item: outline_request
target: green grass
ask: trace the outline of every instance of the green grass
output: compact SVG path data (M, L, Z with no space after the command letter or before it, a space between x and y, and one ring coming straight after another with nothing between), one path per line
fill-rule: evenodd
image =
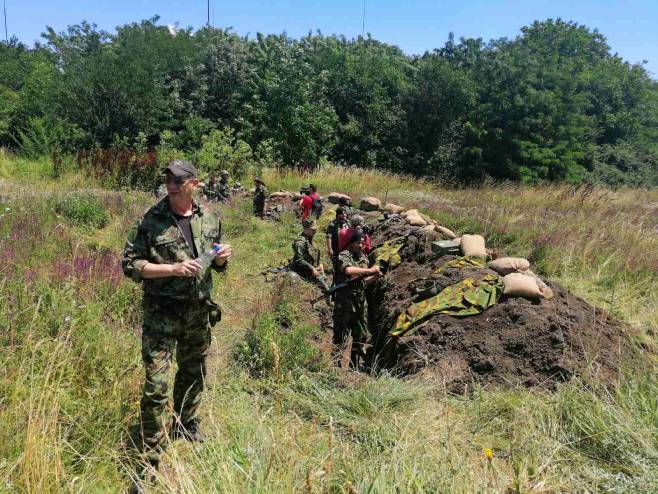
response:
M214 331L207 390L201 407L208 441L199 447L178 441L169 448L152 492L345 492L649 492L658 490L658 383L655 356L624 370L618 382L611 384L574 380L552 392L522 389L476 389L466 397L446 394L440 377L429 372L406 379L384 374L376 378L332 369L318 340L323 337L308 303L298 301L298 286L264 282L260 271L286 262L298 228L290 214L276 224L252 218L249 201L239 201L220 207L225 236L236 252L227 274L216 277L216 297L223 306L223 320ZM148 194L106 191L71 171L55 181L46 164L4 156L0 157L0 253L5 261L0 267L0 492L122 492L135 465L128 435L138 420L138 405L143 375L140 358L140 288L116 271L127 229L154 200ZM328 168L310 176L265 172L268 188L296 190L302 183L317 183L322 193L337 191L375 195L403 205L416 206L452 229L483 232L494 249L531 257L535 266L579 294L635 324L644 345L655 347L658 324L657 296L658 234L655 230L658 192L645 190L579 191L562 185L538 188L503 183L461 190L373 172ZM52 205L79 195L95 197L109 217L106 226L93 230L67 220ZM491 461L483 453L484 447L494 450Z

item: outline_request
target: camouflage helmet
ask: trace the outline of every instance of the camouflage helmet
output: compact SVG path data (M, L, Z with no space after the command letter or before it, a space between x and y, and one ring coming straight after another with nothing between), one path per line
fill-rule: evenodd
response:
M225 170L221 170L220 175L222 177L226 176L227 177L229 176L229 172L228 171L224 169Z

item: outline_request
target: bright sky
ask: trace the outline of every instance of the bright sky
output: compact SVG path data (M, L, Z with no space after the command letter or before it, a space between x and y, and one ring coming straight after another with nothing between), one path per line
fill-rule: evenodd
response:
M456 37L481 37L486 40L502 37L515 37L521 27L533 21L559 17L599 29L607 38L612 50L630 62L648 61L647 69L658 79L658 0L365 0L365 30L378 40L397 45L410 54L417 54L443 45L452 30ZM9 36L14 34L22 41L30 43L39 38L47 24L60 32L70 25L86 19L109 31L119 25L159 15L161 24L178 24L182 27L201 27L206 21L206 0L62 0L58 1L36 0L3 0L6 4ZM211 22L217 27L233 27L238 34L273 33L287 32L290 36L299 37L317 29L326 34L343 34L350 39L362 33L364 0L210 0ZM4 38L4 25L0 27L0 33Z

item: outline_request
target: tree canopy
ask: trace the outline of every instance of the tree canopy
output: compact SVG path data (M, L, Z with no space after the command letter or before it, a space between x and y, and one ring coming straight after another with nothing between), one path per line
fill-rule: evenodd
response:
M399 48L365 36L355 39L312 33L298 40L282 35L239 36L228 29L172 30L153 19L121 26L110 34L85 21L59 33L48 27L40 44L30 48L15 39L0 44L0 145L35 153L72 152L94 148L156 146L165 138L184 153L199 153L220 134L256 151L267 148L267 156L285 166L312 167L324 160L426 176L449 177L458 180L493 178L527 181L557 180L658 185L658 85L641 65L628 63L612 52L603 34L576 23L550 19L524 27L515 39L456 39L451 35L444 46L417 56L406 55Z

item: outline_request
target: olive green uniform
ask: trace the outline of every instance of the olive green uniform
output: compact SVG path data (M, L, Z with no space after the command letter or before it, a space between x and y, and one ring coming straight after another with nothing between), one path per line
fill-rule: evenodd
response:
M203 191L205 196L208 201L215 201L219 200L219 184L210 182L204 186Z
M265 206L266 199L268 195L267 188L263 184L259 184L255 189L254 193L253 204L253 211L256 216L263 217Z
M218 217L194 204L191 225L194 249L187 242L176 222L167 197L150 208L131 231L124 249L122 264L124 273L135 281L142 284L144 293L143 304L142 357L146 373L146 378L141 403L141 415L144 450L150 461L156 462L165 442L164 426L167 401L167 376L175 349L178 367L174 387L174 411L183 427L188 429L198 422L197 411L206 373L206 359L211 340L211 328L221 317L219 306L211 300L212 286L211 270L220 271L226 267L213 264L193 277L171 277L148 279L142 278L141 271L147 263L172 264L194 258L194 251L201 253L210 250L213 244L221 242L221 223Z
M340 348L346 343L350 335L352 336L351 363L356 367L361 359L365 359L365 347L368 337L367 306L365 290L366 282L362 279L336 292L335 296L333 318L334 327L333 344ZM348 249L339 254L337 264L337 271L335 275L335 285L348 281L351 278L344 273L347 267L368 268L368 259L363 253L357 254Z
M231 189L229 185L228 180L221 180L218 187L217 194L217 200L224 202L228 201L231 197Z
M320 251L312 244L312 239L303 233L295 240L292 245L293 251L293 257L289 265L291 270L308 280L314 280L313 269L319 267L320 263Z

